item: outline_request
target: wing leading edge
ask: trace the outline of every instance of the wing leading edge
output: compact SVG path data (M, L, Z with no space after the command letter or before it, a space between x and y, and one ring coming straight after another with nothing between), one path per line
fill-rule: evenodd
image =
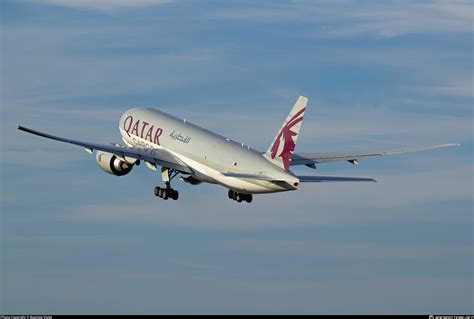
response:
M359 152L351 153L347 152L331 153L306 153L294 154L291 162L291 166L300 165L306 165L310 166L315 164L322 163L341 161L348 161L355 164L358 159L372 157L377 157L393 155L405 153L423 151L440 148L458 146L461 144L442 144L438 145L435 145L418 147L388 150L384 151L366 152Z
M145 161L177 170L186 173L193 173L189 166L188 166L169 152L163 149L145 148L136 148L124 146L116 144L106 145L79 141L71 139L55 136L18 125L17 124L17 129L29 133L50 139L75 145L83 147L90 153L95 150L111 153L123 158L128 157Z

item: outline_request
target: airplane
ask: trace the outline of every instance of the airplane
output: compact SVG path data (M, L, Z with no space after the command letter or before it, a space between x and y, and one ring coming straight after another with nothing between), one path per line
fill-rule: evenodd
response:
M18 125L16 129L46 138L83 147L87 153L92 154L96 150L96 162L103 171L116 176L123 176L129 174L134 166L143 161L149 169L157 171L160 166L162 179L166 187L155 186L154 195L165 200L169 199L178 200L179 192L171 187L171 182L178 174L183 182L193 185L204 183L218 184L228 189L228 197L234 201L251 203L254 194L272 193L297 190L301 183L326 182L377 182L371 178L323 176L298 176L290 171L290 167L300 165L315 169L317 164L340 161L346 161L355 165L361 159L456 146L460 144L444 144L382 151L366 152L316 153L294 153L295 148L308 102L308 98L300 95L266 152L262 152L193 124L187 120L178 118L154 108L133 108L123 113L119 121L119 129L124 145L114 143L110 144L99 144L81 141L55 136Z

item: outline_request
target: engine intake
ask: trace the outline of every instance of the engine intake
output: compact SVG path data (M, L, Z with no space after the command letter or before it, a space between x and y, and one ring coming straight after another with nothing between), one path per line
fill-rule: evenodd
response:
M99 167L104 171L112 175L118 176L122 176L130 173L133 167L134 163L129 163L120 159L115 155L107 152L97 151L96 157L96 161Z

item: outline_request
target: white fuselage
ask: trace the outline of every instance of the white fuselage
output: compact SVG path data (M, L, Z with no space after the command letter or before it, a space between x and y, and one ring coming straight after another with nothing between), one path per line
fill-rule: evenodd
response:
M124 113L120 118L119 127L124 142L130 146L164 149L179 159L191 168L193 177L205 182L220 184L234 191L244 193L267 193L292 190L296 190L299 183L298 177L271 163L259 152L249 147L219 135L188 122L152 108L134 108ZM268 176L279 182L273 182L254 179L229 177L221 173L241 173Z

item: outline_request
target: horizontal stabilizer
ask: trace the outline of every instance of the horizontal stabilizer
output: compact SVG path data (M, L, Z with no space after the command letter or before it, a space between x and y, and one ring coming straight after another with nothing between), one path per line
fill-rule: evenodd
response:
M376 180L371 178L367 178L345 177L323 176L297 176L299 179L301 183L310 182L376 182Z

